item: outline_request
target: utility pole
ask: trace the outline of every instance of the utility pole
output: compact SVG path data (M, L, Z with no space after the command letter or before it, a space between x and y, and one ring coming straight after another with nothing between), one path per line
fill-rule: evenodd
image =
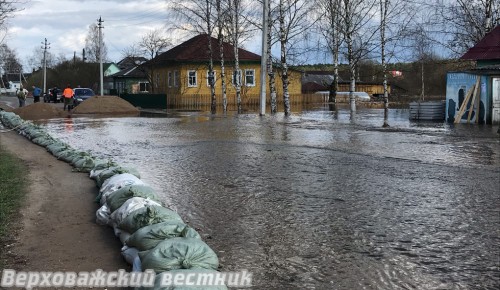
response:
M102 22L101 16L98 20L99 36L99 53L100 71L100 95L102 96L104 95L103 90L103 71L102 52L103 48L102 35L102 27L103 29Z
M41 43L45 46L41 47L44 49L43 60L43 94L47 93L46 92L46 57L47 49L51 48L49 47L50 43L47 43L47 39L45 38L44 42Z
M262 44L261 64L260 81L261 88L260 97L260 114L261 116L265 115L266 107L266 88L267 66L268 54L267 56L268 50L268 40L267 42L268 33L267 28L268 30L268 0L264 0L263 9Z

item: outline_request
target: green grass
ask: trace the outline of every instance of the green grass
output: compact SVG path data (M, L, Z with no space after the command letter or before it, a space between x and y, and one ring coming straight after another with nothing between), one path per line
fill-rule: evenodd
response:
M9 225L17 222L13 220L14 214L17 214L27 191L27 181L26 177L27 173L27 168L21 160L15 156L5 151L5 149L0 146L0 247L2 242L9 231Z

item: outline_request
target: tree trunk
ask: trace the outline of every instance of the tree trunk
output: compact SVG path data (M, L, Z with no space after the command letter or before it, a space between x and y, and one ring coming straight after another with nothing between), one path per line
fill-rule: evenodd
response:
M237 18L238 16L237 12L238 12L238 0L231 0L232 5L231 9L232 17L232 31L234 54L234 71L233 76L234 84L236 92L237 108L238 113L242 113L241 89L241 75L239 65L238 41L239 35L239 27Z
M385 32L386 26L387 12L390 0L380 0L381 16L381 25L380 29L381 37L381 61L383 73L383 79L384 101L384 120L383 127L389 127L388 120L388 114L389 110L388 106L389 102L388 99L387 76L387 66L385 56L386 39Z
M270 98L271 112L273 114L277 112L277 96L276 91L275 74L273 70L273 64L271 51L272 45L272 39L271 41L272 33L272 24L271 1L268 1L268 36L267 41L268 47L267 54L268 58L267 63L267 69L269 77Z
M223 26L222 17L221 4L221 0L217 0L216 4L217 14L218 35L219 51L220 55L221 75L221 88L223 107L223 112L226 113L227 111L227 98L226 91L227 93L225 74L224 56L223 39Z
M280 0L280 5L279 9L280 9L279 21L280 29L279 27L280 33L281 57L282 74L281 79L282 77L283 94L284 110L285 116L289 116L291 111L290 106L288 86L289 82L288 77L287 52L286 50L287 40L287 33L285 25L284 12L285 7L282 0Z

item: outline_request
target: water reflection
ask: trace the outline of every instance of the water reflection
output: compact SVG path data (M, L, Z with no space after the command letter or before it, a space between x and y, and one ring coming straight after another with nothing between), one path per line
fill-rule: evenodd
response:
M485 126L469 128L438 123L411 123L406 110L389 110L390 128L381 128L383 111L358 108L355 123L351 122L349 109L339 108L334 113L326 108L306 110L286 118L279 114L260 117L256 114L217 116L196 112L184 112L164 118L106 118L102 119L74 118L74 132L65 132L63 122L53 121L46 125L50 132L73 146L136 168L141 172L143 180L154 187L168 205L179 212L185 221L197 228L210 246L218 252L223 270L232 271L246 269L254 273L254 289L494 289L499 287L498 255L500 207L499 180L499 140L492 127Z

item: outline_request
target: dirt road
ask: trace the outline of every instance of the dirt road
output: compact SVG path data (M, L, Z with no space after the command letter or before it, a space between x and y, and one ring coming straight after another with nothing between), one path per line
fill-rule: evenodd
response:
M98 191L93 180L89 178L87 173L80 173L72 172L72 168L69 164L58 160L41 147L14 132L0 133L0 142L7 150L21 158L28 165L30 186L26 201L21 211L19 223L11 243L1 250L8 253L7 268L23 271L92 271L98 269L109 271L121 269L131 270L120 254L121 242L114 236L112 228L96 225L95 220L95 213L99 206L93 201Z

